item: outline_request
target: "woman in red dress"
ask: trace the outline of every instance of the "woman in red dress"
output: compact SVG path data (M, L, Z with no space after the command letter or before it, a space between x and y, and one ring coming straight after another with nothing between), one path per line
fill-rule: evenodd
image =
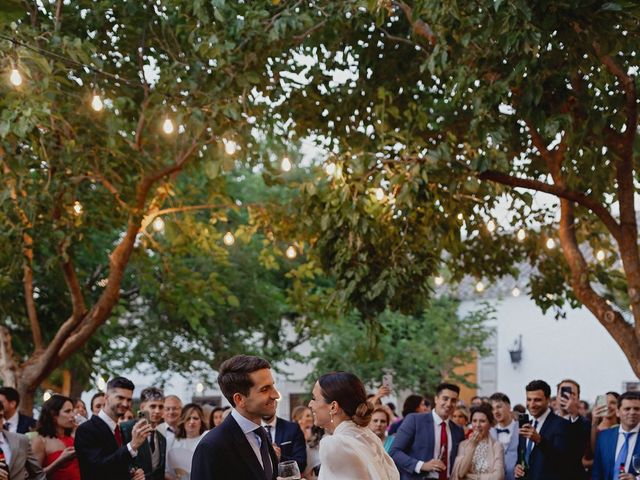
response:
M33 452L45 471L48 480L81 480L78 461L75 454L74 441L71 433L75 426L74 419L74 405L70 398L59 395L54 395L44 403L37 425L38 434L32 441Z

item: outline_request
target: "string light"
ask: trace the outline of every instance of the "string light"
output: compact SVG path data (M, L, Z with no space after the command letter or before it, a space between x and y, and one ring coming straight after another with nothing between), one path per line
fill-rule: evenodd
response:
M104 288L108 285L108 278L103 278L98 281L97 284L99 287Z
M526 237L526 232L524 228L522 228L517 232L516 237L518 241L523 241Z
M379 187L375 189L375 196L378 201L383 201L385 197L385 194L383 189Z
M443 285L444 281L444 278L441 276L436 276L434 279L435 284L436 286L440 286Z
M47 390L48 391L45 391L43 395L43 399L45 402L49 400L52 396L52 395L51 391Z
M295 247L294 246L290 246L286 249L285 253L286 257L290 259L292 259L296 258L297 254L297 251Z
M601 262L605 260L606 256L606 254L604 250L598 250L596 254L596 259Z
M517 297L520 296L521 292L521 291L518 287L514 287L511 292L513 297Z
M494 221L493 220L489 220L486 225L486 227L489 232L489 233L493 233L495 231L496 227L496 225Z
M168 117L166 117L163 122L162 127L163 132L168 135L172 134L175 130L175 126L172 120Z
M196 389L197 393L201 394L204 390L204 386L203 383L199 382L198 383L196 386Z
M458 213L460 214L457 214L457 219L461 221L464 219L464 215L462 213Z
M91 106L94 111L98 112L102 110L104 105L102 100L99 95L95 94L94 94L91 102Z
M233 234L229 231L223 236L223 243L228 246L232 246L235 242L235 238Z
M22 75L20 73L18 69L14 68L10 71L9 80L10 82L13 86L18 87L23 83Z
M224 146L225 152L229 155L234 155L239 148L239 146L234 140L224 139L223 142L224 142Z
M292 164L288 157L284 157L281 162L281 167L282 171L287 172L289 172L292 168Z
M479 293L481 293L485 290L485 286L482 281L479 281L475 286L475 290Z
M555 248L556 245L554 240L552 238L548 238L550 239L547 239L546 244L547 249L551 250Z
M76 201L73 206L74 213L77 215L81 215L83 212L83 208L82 204L78 201Z
M165 224L164 220L160 217L158 217L153 221L152 225L153 229L157 232L163 232L165 228Z

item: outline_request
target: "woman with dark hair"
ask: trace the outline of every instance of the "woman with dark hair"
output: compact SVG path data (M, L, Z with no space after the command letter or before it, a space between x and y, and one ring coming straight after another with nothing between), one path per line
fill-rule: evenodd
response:
M212 429L216 427L222 423L223 419L223 414L225 410L224 408L220 407L215 407L211 412L208 424L210 429Z
M191 465L194 452L200 440L206 432L206 427L203 409L200 405L193 403L189 403L183 407L178 424L174 442L167 448L166 459L165 478L180 480L188 480L190 476Z
M424 413L429 411L429 408L425 399L423 395L410 394L405 400L403 404L402 414L402 418L391 425L388 432L390 436L396 434L405 417L412 413Z
M49 480L80 480L80 470L74 447L74 440L71 434L75 427L74 416L74 405L72 399L61 395L54 395L49 399L43 405L36 429L38 434L32 441L32 449Z
M399 480L400 475L392 460L385 451L379 438L368 427L374 408L368 400L364 386L360 379L352 373L342 372L333 372L320 377L314 386L309 406L314 417L315 425L323 428L332 435L323 437L320 443L320 471L318 480Z
M471 425L472 433L467 440L460 443L451 474L451 480L504 480L504 450L502 444L492 438L489 434L490 429L495 422L491 406L484 403L471 409Z

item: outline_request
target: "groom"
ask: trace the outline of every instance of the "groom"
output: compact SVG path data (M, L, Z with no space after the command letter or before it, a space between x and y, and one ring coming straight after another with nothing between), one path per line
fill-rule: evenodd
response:
M211 430L198 444L192 461L191 480L276 480L278 459L267 437L266 431L262 426L262 417L271 417L275 415L279 394L275 387L270 365L268 361L258 357L243 355L238 355L222 363L219 372L218 383L222 392L233 407L231 414L217 427Z

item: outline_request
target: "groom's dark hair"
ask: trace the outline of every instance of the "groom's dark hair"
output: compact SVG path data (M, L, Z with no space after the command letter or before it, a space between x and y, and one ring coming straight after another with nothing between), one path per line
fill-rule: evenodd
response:
M246 355L237 355L223 362L219 370L218 383L223 394L234 408L235 404L233 397L236 392L246 396L248 395L253 383L249 375L254 372L259 370L272 368L270 364L267 360L259 357Z

